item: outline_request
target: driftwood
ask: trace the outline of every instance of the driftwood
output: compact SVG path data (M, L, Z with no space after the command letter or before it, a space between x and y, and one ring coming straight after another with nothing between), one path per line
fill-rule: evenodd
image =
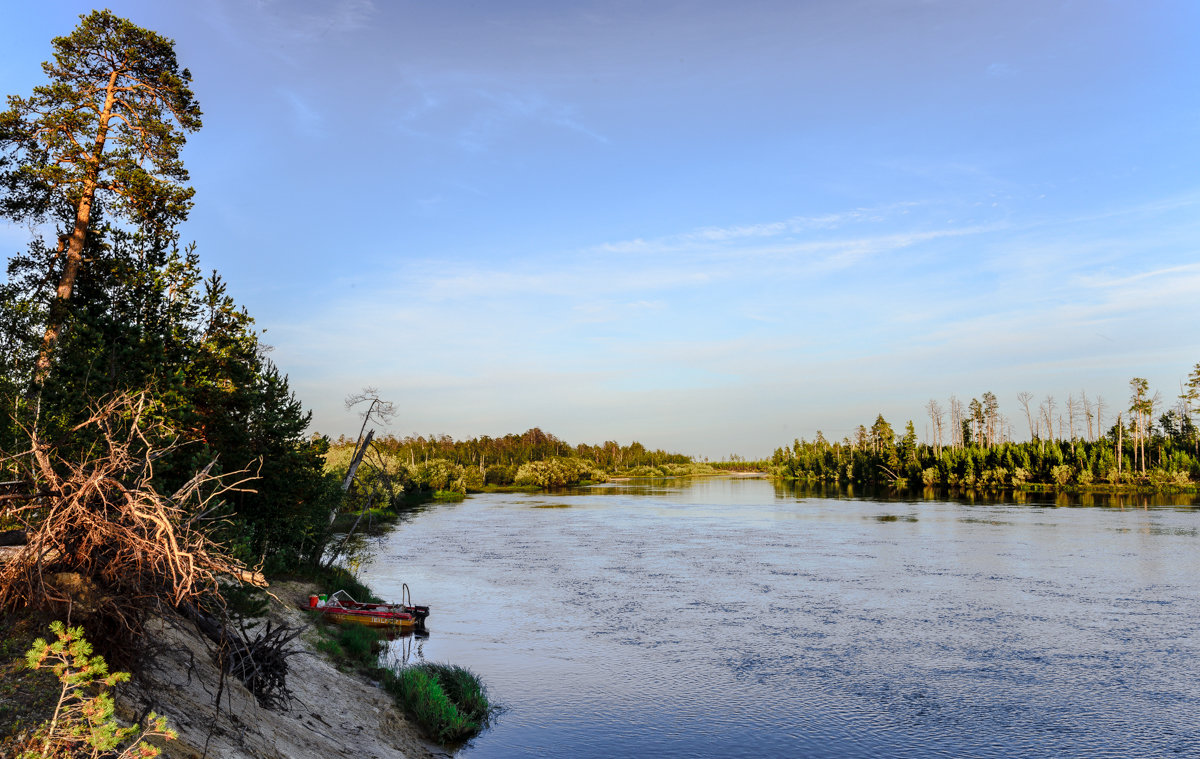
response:
M216 658L223 671L241 680L264 708L286 709L292 698L291 691L287 686L288 658L302 651L287 646L306 629L284 625L274 626L267 620L264 630L251 637L245 628L235 628L193 607L187 607L184 612L202 634L217 646Z
M30 430L31 450L10 458L10 465L25 465L24 497L5 502L6 515L24 528L26 543L0 567L0 610L71 608L71 598L46 579L53 574L74 573L101 587L105 601L97 613L107 618L103 627L113 631L123 630L130 643L139 637L146 611L167 611L219 596L217 578L254 573L214 544L200 528L196 517L211 512L225 492L242 489L250 476L243 472L216 478L205 469L170 497L154 490L154 460L170 449L170 444L158 445L156 441L168 439L165 431L149 421L153 416L146 397L121 395L100 406L71 432L96 432L102 444L84 462L57 459L55 449Z
M4 514L24 529L4 534L5 547L0 558L0 610L44 609L82 619L92 639L118 660L134 660L148 615L190 619L215 646L215 657L224 672L242 681L264 707L285 708L292 697L286 683L288 658L298 652L287 648L302 629L269 624L255 635L231 622L224 605L220 581L266 586L262 573L235 560L202 529L206 520L222 506L221 495L244 487L254 476L245 471L222 476L211 475L215 459L168 497L154 488L154 461L171 450L166 432L149 421L154 415L145 396L120 396L104 404L72 432L88 429L103 443L84 462L57 459L54 448L30 431L31 450L9 458L9 468L25 466L24 479L4 484Z

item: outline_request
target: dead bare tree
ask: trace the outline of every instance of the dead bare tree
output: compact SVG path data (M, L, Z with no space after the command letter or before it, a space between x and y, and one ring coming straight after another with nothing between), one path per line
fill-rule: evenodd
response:
M1027 391L1022 391L1018 393L1017 398L1023 409L1026 416L1031 440L1035 438L1036 434L1034 424L1029 405L1032 401L1034 397L1032 393Z
M1040 410L1047 432L1052 442L1054 437L1054 426L1053 422L1054 416L1055 400L1053 395L1047 395L1042 404Z
M932 441L935 451L935 455L940 455L943 438L942 437L944 418L944 413L940 405L936 399L930 399L926 405L926 409L930 416L932 431Z
M349 468L343 483L343 492L348 492L353 482L355 474L374 435L374 428L367 432L367 426L373 419L384 426L394 418L396 411L393 403L380 398L376 387L366 387L360 392L349 395L345 400L345 408L349 410L363 403L368 403L365 411L361 412L362 422Z
M957 449L963 447L963 433L962 429L963 415L963 407L960 401L952 394L949 400L951 427L951 446Z
M1073 443L1076 438L1076 422L1079 409L1079 405L1073 395L1069 394L1067 400L1068 424L1070 439Z
M1093 417L1094 409L1092 402L1088 398L1085 391L1081 391L1081 400L1086 421L1087 435L1088 442L1092 442L1095 440L1094 433Z

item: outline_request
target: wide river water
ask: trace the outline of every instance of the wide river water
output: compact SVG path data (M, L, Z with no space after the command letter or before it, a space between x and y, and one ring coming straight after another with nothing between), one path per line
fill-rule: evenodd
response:
M381 596L399 599L402 581L431 609L429 638L394 640L388 655L395 660L449 661L476 670L505 711L459 755L469 759L500 757L1199 757L1200 745L1200 504L1184 497L1169 505L1072 507L1072 500L1034 496L1023 501L890 500L797 492L758 478L715 478L620 482L561 494L488 494L424 508L382 540L360 566L360 576Z

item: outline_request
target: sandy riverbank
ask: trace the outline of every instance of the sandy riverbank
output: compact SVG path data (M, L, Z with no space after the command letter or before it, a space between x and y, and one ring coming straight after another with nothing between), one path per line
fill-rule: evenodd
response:
M118 700L122 718L130 718L150 708L168 717L169 725L179 733L179 739L165 743L163 755L183 759L350 759L428 759L450 755L422 738L415 727L396 710L389 695L360 676L339 672L314 646L314 634L306 633L294 642L305 652L289 659L288 683L295 698L288 711L264 710L240 682L226 678L219 711L213 704L220 685L219 671L211 660L207 641L188 629L158 626L152 630L152 639L166 650L137 686L126 689ZM274 597L268 615L274 624L309 625L306 615L299 610L313 588L302 583L276 583L270 589Z

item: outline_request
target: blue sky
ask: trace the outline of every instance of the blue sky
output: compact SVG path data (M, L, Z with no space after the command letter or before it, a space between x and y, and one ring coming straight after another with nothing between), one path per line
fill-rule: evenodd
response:
M1127 403L1129 378L1147 377L1169 407L1200 350L1200 6L1193 2L882 0L810 2L447 2L199 0L195 2L112 2L111 10L174 39L206 116L184 153L198 197L183 233L250 310L321 432L355 432L341 399L365 385L376 386L400 408L392 433L503 434L538 426L571 442L631 441L707 457L764 455L797 436L840 438L881 412L898 428L910 417L924 434L926 401L995 392L1019 439L1028 434L1015 394L1103 396L1111 417ZM90 5L5 0L0 34L0 93L25 94L39 82L51 37L67 33ZM31 232L0 226L0 247L19 249Z

